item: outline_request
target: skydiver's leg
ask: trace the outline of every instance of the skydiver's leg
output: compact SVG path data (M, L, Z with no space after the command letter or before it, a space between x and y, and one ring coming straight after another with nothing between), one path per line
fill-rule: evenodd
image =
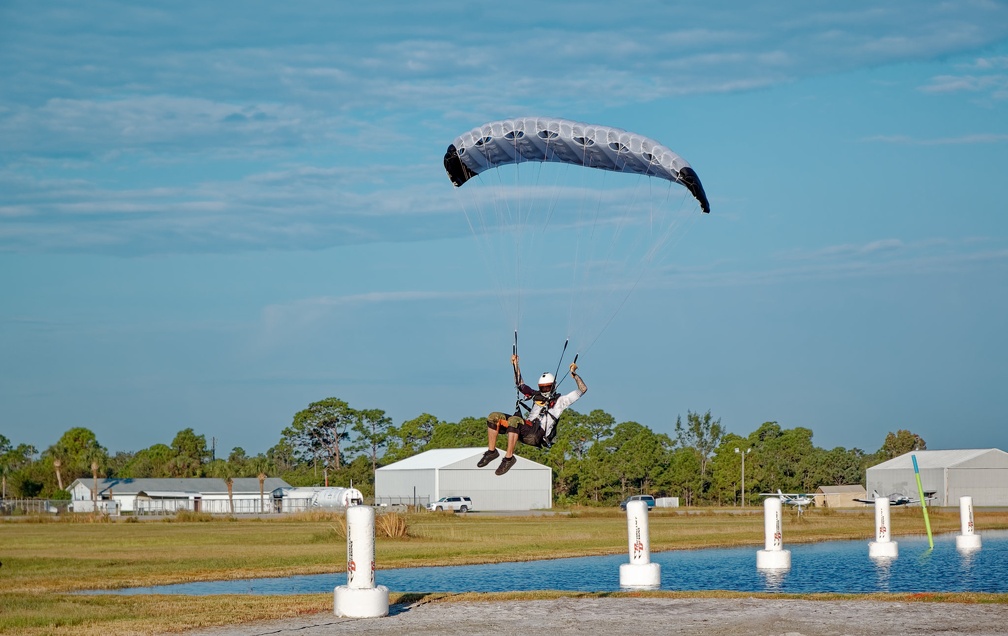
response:
M507 436L507 450L504 458L509 458L513 456L513 454L518 442L519 436L517 432L513 432L509 430Z
M502 426L506 426L507 416L498 412L494 412L489 415L487 419L488 429L488 449L476 465L481 468L485 466L498 457L499 453L496 446L499 431Z
M517 416L512 416L506 420L508 424L507 433L507 449L506 454L501 463L495 472L498 475L504 475L517 461L513 454L518 442L520 426L524 424L524 420Z
M499 412L493 412L487 416L488 434L488 450L495 450L498 436L501 429L506 429L508 425L508 416Z
M525 420L517 415L512 415L506 419L507 427L507 449L505 458L511 458L517 445L522 425L526 426Z

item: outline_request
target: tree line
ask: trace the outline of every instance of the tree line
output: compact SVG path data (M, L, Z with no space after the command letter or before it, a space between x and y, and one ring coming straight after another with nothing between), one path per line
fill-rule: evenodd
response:
M812 493L820 486L865 483L866 468L904 453L927 448L923 438L903 429L888 433L879 449L871 454L857 448L821 449L812 444L813 431L803 427L785 429L776 422L765 422L746 436L729 433L711 413L687 412L686 418L677 417L673 437L632 421L618 423L603 409L584 414L569 408L561 417L554 445L547 449L520 446L518 454L553 468L554 501L558 505L610 505L633 493L678 497L682 506L758 504L759 493L776 491ZM28 444L14 445L0 433L0 466L3 497L69 498L68 486L77 478L219 477L223 479L264 475L279 477L296 486L321 485L346 486L351 483L367 496L374 496L374 469L431 449L485 446L487 425L485 417L469 417L450 423L426 413L397 425L380 409L355 409L339 398L325 398L296 413L276 444L264 452L250 457L242 447L234 447L226 457L216 457L205 437L189 427L179 431L169 444L159 443L137 451L119 451L111 455L88 428L74 426L43 452ZM744 463L745 492L741 489Z

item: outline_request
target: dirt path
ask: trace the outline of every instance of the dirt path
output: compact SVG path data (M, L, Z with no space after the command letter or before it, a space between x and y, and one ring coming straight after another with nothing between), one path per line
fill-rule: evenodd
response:
M538 633L553 635L590 636L612 634L651 636L670 634L691 634L715 636L770 635L807 636L860 635L1008 635L1008 605L863 601L817 601L758 599L562 598L553 600L490 602L440 602L391 607L390 616L373 619L337 618L330 614L318 614L302 618L194 632L190 636L235 636L264 635L318 636L324 634L420 635L470 636L478 634L515 635Z

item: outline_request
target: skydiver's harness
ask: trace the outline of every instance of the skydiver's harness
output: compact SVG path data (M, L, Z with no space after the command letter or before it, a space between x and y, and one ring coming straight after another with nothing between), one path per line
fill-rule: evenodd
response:
M543 448L549 448L553 443L558 427L559 419L550 411L556 404L560 396L556 389L559 385L559 381L555 383L552 392L547 396L538 391L526 397L521 389L522 383L518 368L514 367L517 395L514 415L521 418L528 425L538 425L545 435L536 446ZM532 407L526 403L529 399L541 406L539 417L535 420L528 420ZM565 341L557 368L558 372L569 342ZM517 356L518 335L516 330L513 348L513 354ZM547 436L545 423L549 420L544 418L553 419L553 424ZM576 354L574 360L575 364L578 358Z
M521 418L527 425L540 427L545 435L537 446L548 449L552 444L558 428L558 419L551 411L561 395L555 391L547 396L538 391L530 396L524 397L519 382L516 386L518 392L514 415ZM527 403L528 399L540 405L540 414L536 420L527 419L532 407ZM543 418L550 418L553 424L547 435L545 423L549 421Z

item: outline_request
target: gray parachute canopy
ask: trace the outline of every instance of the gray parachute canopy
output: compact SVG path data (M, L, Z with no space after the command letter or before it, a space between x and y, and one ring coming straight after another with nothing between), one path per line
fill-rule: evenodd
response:
M704 213L710 213L709 202L697 174L684 159L666 147L649 138L617 128L583 123L563 119L539 117L526 117L490 122L460 135L448 148L443 163L451 181L457 187L484 171L505 164L528 162L559 162L618 172L626 172L652 176L678 183L686 187L698 201Z

